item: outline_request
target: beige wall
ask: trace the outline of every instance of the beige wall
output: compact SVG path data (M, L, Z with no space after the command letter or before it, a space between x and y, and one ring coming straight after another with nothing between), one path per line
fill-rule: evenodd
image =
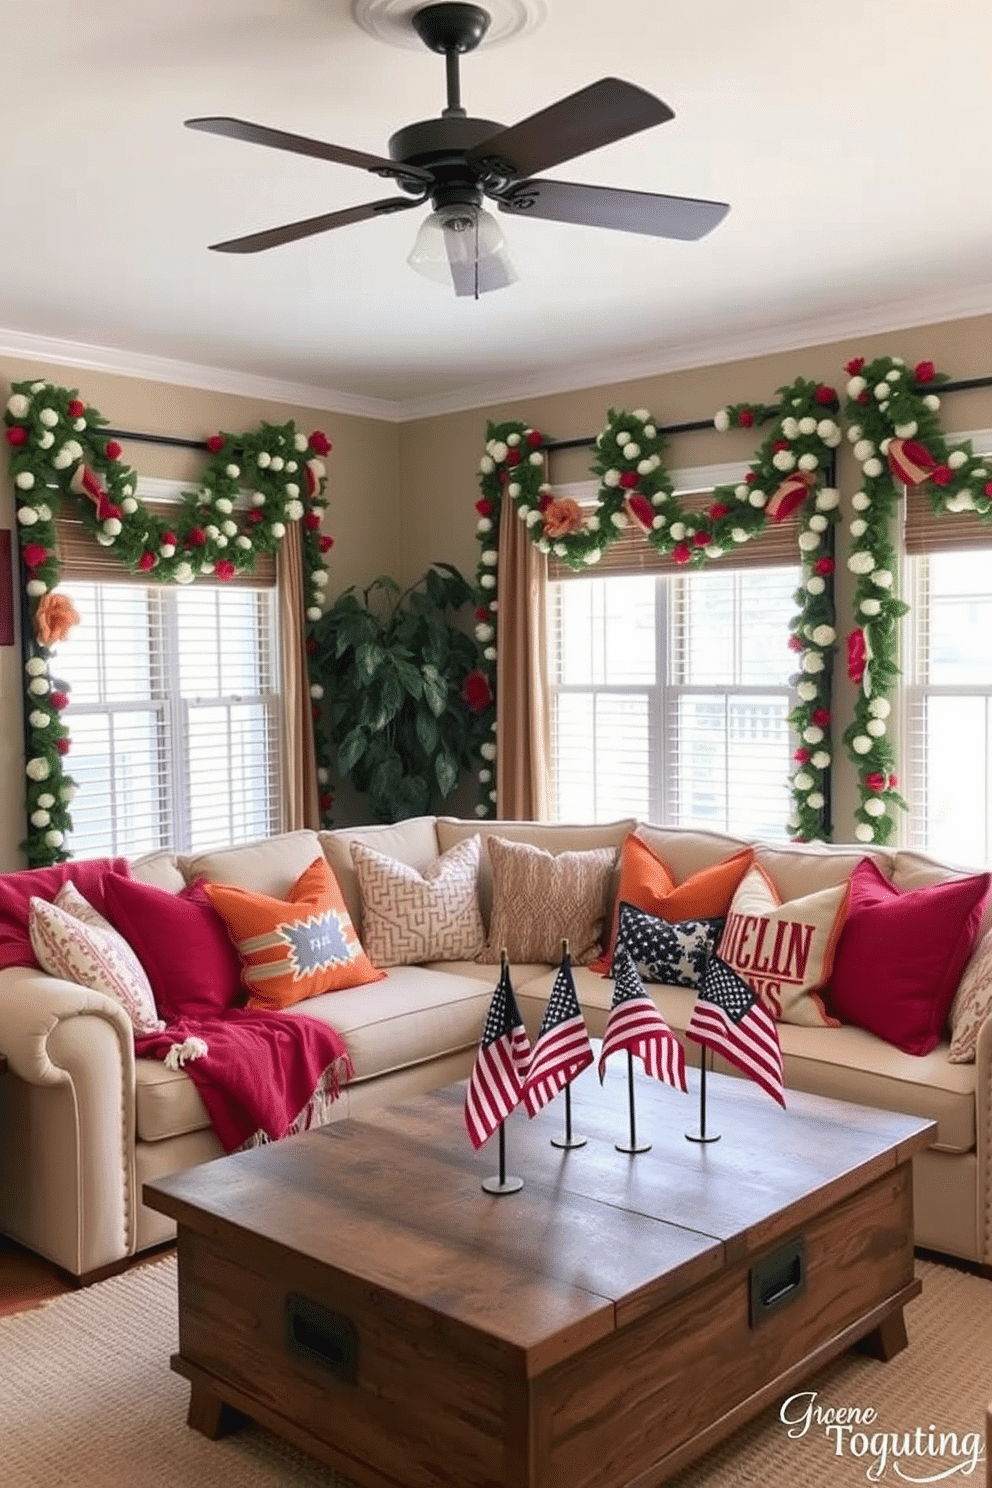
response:
M0 357L0 392L5 402L11 381L40 377L75 388L116 426L200 438L219 428L237 432L265 419L276 422L295 417L302 429L323 428L335 445L328 463L330 505L324 525L336 538L330 569L332 594L385 572L408 584L421 576L431 562L442 558L472 577L479 552L475 534L478 465L487 419L521 418L557 440L595 434L603 426L608 409L647 406L662 425L711 416L722 404L747 400L773 402L777 389L799 375L825 380L843 391L845 361L856 355L898 354L911 363L927 357L954 378L992 374L992 316L808 347L800 350L515 402L401 425L128 378ZM24 836L19 648L0 649L0 872L23 865L17 845ZM756 441L744 433L705 432L673 437L667 459L671 468L749 459ZM195 453L132 443L124 454L144 475L195 480L199 458ZM942 411L947 431L992 426L992 395L986 390L949 396ZM854 776L841 758L834 779L835 836L851 837L855 797ZM572 451L554 457L551 479L568 482L588 477L588 451ZM838 571L838 628L842 637L850 626L851 584L841 561ZM853 703L840 653L834 704L840 731ZM0 527L14 527L14 501L6 473L0 462ZM846 519L855 468L846 442L840 452L840 482ZM838 533L838 558L843 559L846 522Z
M323 527L336 538L330 557L331 593L370 579L380 572L400 567L401 535L397 514L399 506L399 426L381 421L41 363L0 357L0 401L5 403L13 381L42 378L61 386L78 388L82 399L99 409L113 427L199 439L221 429L235 433L255 427L263 419L277 424L293 418L303 432L322 427L335 446L327 460L329 505ZM0 872L23 866L19 845L24 836L22 714L19 646L0 648ZM133 442L125 446L124 458L143 475L194 481L203 459L197 452ZM6 442L0 453L0 528L15 528L14 500L6 468Z
M911 365L925 357L954 379L992 374L992 315L813 346L795 351L499 405L493 408L419 420L402 426L400 438L404 523L403 576L414 577L432 560L442 556L473 575L478 556L473 505L486 420L522 419L555 440L596 434L603 427L609 408L648 407L662 426L711 416L723 404L745 401L774 403L776 390L800 375L830 383L843 396L846 362L854 356L900 355ZM723 435L709 431L673 437L667 456L669 469L749 459L757 443L751 433L736 431ZM842 638L854 623L850 618L853 584L843 563L850 498L857 469L846 440L838 454L843 521L838 533L837 627ZM946 431L992 427L992 392L986 389L948 396L941 413ZM836 840L852 838L856 780L841 750L835 751L834 818ZM589 450L552 457L551 480L572 481L589 478ZM840 735L850 715L853 699L842 650L838 653L834 709Z

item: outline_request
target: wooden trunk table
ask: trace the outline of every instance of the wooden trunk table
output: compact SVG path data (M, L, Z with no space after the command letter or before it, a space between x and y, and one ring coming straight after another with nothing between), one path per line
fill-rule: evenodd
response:
M745 1079L708 1076L707 1127L722 1138L706 1146L685 1139L699 1124L698 1071L690 1071L690 1096L635 1075L637 1134L652 1150L631 1157L614 1148L629 1137L627 1076L621 1059L601 1090L591 1069L572 1086L572 1127L588 1144L568 1151L550 1144L563 1133L562 1096L531 1121L519 1109L506 1125L507 1168L526 1180L519 1194L490 1196L479 1185L497 1169L496 1137L475 1154L464 1133L462 1084L280 1143L210 1162L145 1186L145 1202L179 1222L179 1344L171 1366L191 1381L189 1424L214 1437L252 1417L367 1488L647 1488L692 1461L857 1340L884 1359L906 1344L902 1308L914 1295L911 1157L933 1139L933 1122L790 1092L785 1113Z

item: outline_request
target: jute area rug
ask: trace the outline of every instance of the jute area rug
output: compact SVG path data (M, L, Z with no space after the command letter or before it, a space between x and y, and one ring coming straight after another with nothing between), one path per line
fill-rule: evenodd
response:
M175 1258L170 1258L0 1321L0 1480L5 1488L300 1488L351 1488L347 1481L255 1425L212 1444L186 1427L188 1384L169 1370L168 1355L177 1348ZM679 1488L796 1488L838 1488L876 1482L984 1482L982 1441L985 1407L992 1394L992 1283L942 1265L917 1261L925 1292L906 1309L910 1347L887 1365L848 1353L673 1481ZM836 1422L840 1410L856 1411L860 1419ZM453 1470L450 1488L463 1488Z

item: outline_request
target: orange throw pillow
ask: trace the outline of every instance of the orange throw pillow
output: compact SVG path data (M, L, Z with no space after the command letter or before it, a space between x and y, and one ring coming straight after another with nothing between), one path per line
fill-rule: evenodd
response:
M745 848L726 859L696 873L677 886L666 866L646 844L634 834L628 834L621 849L619 886L608 949L605 954L590 964L590 970L610 976L617 933L620 903L626 901L654 916L675 923L689 919L720 918L727 915L734 893L753 861L753 849Z
M223 920L242 961L242 981L249 994L248 1007L276 1011L317 995L383 979L385 973L376 968L365 954L344 903L338 883L326 860L318 857L292 886L287 902L236 886L206 883L204 887L212 905Z

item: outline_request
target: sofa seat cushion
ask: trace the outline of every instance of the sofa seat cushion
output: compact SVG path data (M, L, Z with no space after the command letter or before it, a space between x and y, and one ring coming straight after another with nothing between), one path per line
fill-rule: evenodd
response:
M780 1024L779 1031L787 1088L933 1120L939 1125L934 1148L957 1153L973 1150L976 1143L975 1065L950 1065L946 1040L927 1056L909 1056L864 1030L848 1027L829 1029ZM591 1037L603 1037L614 984L582 968L574 968L576 987ZM647 989L673 1031L683 1035L691 1014L696 994L689 989L653 984ZM534 1037L554 981L554 972L515 983L518 1001L529 1033ZM716 1067L724 1072L737 1073L718 1058Z
M195 1085L182 1069L171 1070L158 1060L135 1058L136 1111L136 1133L138 1141L155 1142L211 1128L210 1118Z
M300 1015L326 1019L342 1037L353 1061L353 1084L474 1046L481 1038L495 983L475 972L474 976L443 974L440 970L412 966L391 968L376 986L357 987L317 996L286 1010L287 1016Z

